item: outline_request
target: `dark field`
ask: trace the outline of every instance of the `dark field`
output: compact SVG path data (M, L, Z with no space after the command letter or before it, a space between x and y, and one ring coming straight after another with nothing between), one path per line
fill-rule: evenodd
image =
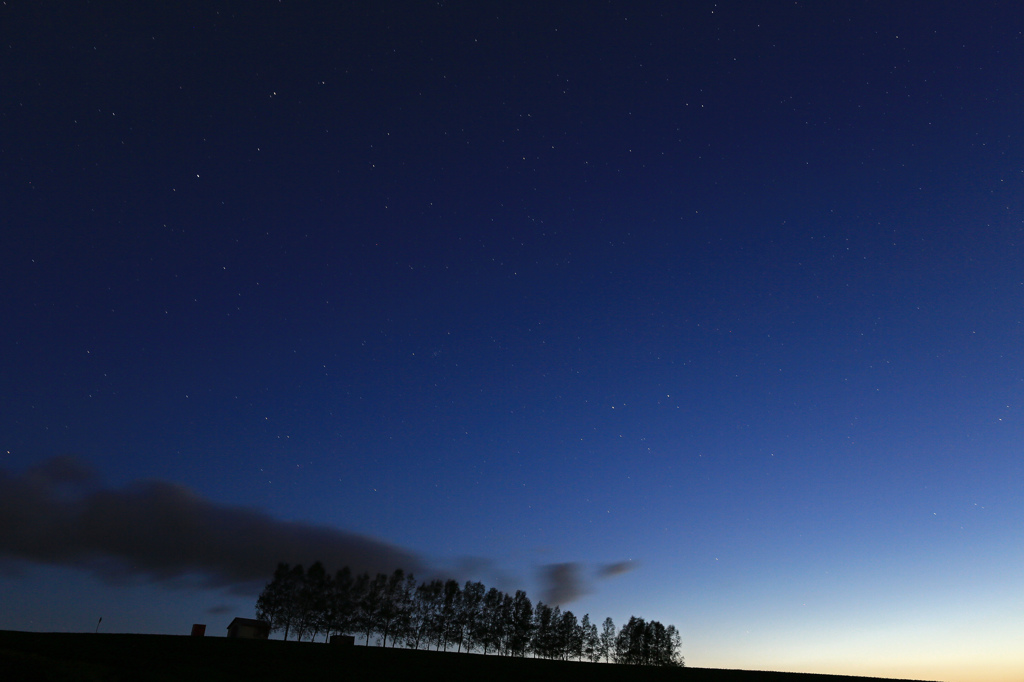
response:
M317 643L239 640L216 637L192 638L192 636L0 632L0 678L6 682L25 680L173 680L204 681L355 680L382 682L393 680L470 680L488 682L532 680L540 681L649 682L674 681L697 682L869 682L877 678L692 668L660 668L557 661L369 647L343 647Z

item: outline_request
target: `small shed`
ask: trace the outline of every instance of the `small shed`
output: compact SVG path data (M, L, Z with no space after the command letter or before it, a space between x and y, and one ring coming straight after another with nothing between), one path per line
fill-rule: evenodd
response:
M270 624L264 621L252 619L236 617L227 627L227 638L233 638L256 639L268 639L270 632Z

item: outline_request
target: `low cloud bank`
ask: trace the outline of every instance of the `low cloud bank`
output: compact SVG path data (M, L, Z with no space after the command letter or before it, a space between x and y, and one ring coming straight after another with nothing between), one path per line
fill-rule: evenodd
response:
M423 560L414 553L380 540L322 525L278 520L258 509L220 504L204 498L179 485L157 480L139 482L120 489L104 488L88 465L72 457L57 457L19 474L0 469L0 559L28 561L90 571L109 581L152 580L175 586L198 578L204 587L225 588L238 595L258 594L280 562L308 565L320 560L330 571L348 565L356 573L391 573L397 568L420 575L431 573ZM592 591L581 564L570 562L540 566L541 599L550 604L567 604ZM492 573L504 583L517 582L497 569L488 559L466 559L455 573ZM597 567L592 577L602 579L628 572L637 565L633 562L618 562Z
M319 559L330 569L348 565L356 572L389 573L398 568L416 572L423 568L423 561L411 552L379 540L325 526L277 520L260 510L211 502L181 486L161 481L145 481L120 489L102 489L91 470L75 458L61 457L16 475L0 469L0 557L93 570L108 579L131 577L170 582L198 574L208 587L223 587L242 594L260 590L279 562L310 564Z

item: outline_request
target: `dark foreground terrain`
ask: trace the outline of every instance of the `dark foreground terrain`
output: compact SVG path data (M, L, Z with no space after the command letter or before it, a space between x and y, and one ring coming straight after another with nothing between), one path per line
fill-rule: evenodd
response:
M369 682L388 682L392 680L470 680L488 682L520 681L645 682L870 682L876 678L692 668L657 668L557 661L356 646L348 647L299 642L235 640L218 637L193 638L185 636L14 632L0 630L0 678L6 682L26 680L58 680L137 681L174 680L232 682L299 680L325 682L332 680L365 680Z

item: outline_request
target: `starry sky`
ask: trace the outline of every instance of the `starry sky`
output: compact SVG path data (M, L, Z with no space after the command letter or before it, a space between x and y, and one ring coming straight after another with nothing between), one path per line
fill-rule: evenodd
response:
M621 624L632 614L679 627L688 665L982 682L1020 680L1024 664L1024 258L1024 11L1014 2L773 1L611 2L31 2L7 0L0 16L0 629L93 631L186 634L196 621L218 634L236 614L248 617L277 560L474 579Z

